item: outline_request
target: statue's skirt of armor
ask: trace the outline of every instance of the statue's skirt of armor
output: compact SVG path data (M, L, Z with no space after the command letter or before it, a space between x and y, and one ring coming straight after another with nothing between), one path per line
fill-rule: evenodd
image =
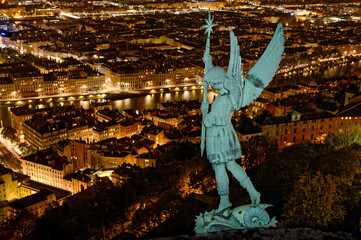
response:
M206 129L206 147L207 157L210 163L214 164L225 163L237 159L241 158L242 154L241 147L239 142L238 137L230 121L229 123L224 126L218 126L214 125Z

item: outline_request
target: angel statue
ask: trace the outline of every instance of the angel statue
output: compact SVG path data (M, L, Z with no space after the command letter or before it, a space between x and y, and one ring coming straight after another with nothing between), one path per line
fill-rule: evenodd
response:
M212 32L213 22L209 13L206 26L202 26L208 34L206 49L203 59L205 64L204 87L204 97L201 106L201 110L203 114L203 119L201 143L201 154L203 154L205 144L207 157L214 169L218 192L220 199L218 209L214 210L210 213L204 213L197 217L195 230L197 233L204 232L209 232L230 229L242 229L242 228L275 226L276 221L274 217L271 221L265 209L270 204L260 204L260 194L254 187L250 179L242 167L237 164L235 160L241 158L242 154L241 147L236 133L232 125L231 120L233 113L241 108L250 104L259 97L264 88L268 85L274 76L281 60L284 49L284 42L283 25L279 23L272 39L266 50L258 61L247 74L245 78L243 77L240 51L237 38L231 30L230 35L230 46L231 44L229 65L227 73L222 67L212 65L212 58L209 52L210 44L210 33ZM246 189L250 197L251 201L250 205L242 206L232 210L231 208L232 204L229 200L229 181L226 169L229 170L238 181L242 187ZM207 93L208 85L219 92L212 104L211 112L208 112L209 106L207 99Z

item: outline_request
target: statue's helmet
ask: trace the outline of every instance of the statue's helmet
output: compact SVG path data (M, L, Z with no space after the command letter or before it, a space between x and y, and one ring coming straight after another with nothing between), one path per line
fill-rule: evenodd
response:
M226 72L225 71L222 67L216 66L215 66L211 68L206 72L204 79L207 83L212 85L213 84L220 84L224 82L226 76Z

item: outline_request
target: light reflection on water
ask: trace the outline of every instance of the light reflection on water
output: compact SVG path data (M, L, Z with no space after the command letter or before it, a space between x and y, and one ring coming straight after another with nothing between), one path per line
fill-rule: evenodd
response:
M324 77L329 78L331 78L337 76L347 75L347 73L351 73L357 69L360 69L361 67L361 59L360 61L348 63L345 63L332 67L324 72Z
M137 97L121 100L117 100L112 102L114 108L120 110L129 109L133 108L141 110L148 109L152 109L156 108L158 103L170 101L169 102L175 101L186 100L195 100L202 101L203 90L193 90L189 91L187 90L182 92L160 93ZM209 90L208 99L213 101L214 92L210 91Z
M83 107L85 109L89 109L90 107L90 102L89 101L85 101L81 100L79 103L81 107Z

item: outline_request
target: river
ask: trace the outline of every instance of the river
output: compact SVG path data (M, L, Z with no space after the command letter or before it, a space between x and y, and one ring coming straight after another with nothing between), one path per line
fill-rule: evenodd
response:
M203 89L190 89L192 90L179 91L175 92L163 93L155 93L149 94L145 96L139 96L125 99L121 100L115 100L111 101L112 103L113 109L117 109L121 111L128 109L136 109L141 110L148 109L152 109L156 108L158 103L170 101L191 100L195 100L202 101L203 95ZM5 126L11 126L10 113L10 108L19 105L14 102L14 104L7 105L0 105L0 127ZM50 103L32 104L27 105L32 108L43 108L57 106L64 104L64 101L60 101L54 99L54 101ZM77 100L65 102L65 104L73 104L76 108L81 106L87 110L90 106L90 100ZM209 90L208 99L211 102L216 94L215 92ZM101 99L95 101L101 102L106 100Z
M203 91L202 89L189 89L191 90L180 91L165 93L153 93L145 96L141 96L129 98L121 100L113 100L112 103L113 109L117 109L121 111L128 109L136 109L140 110L156 108L158 103L170 101L189 100L195 100L202 101ZM355 62L347 63L332 67L324 71L324 78L346 75L347 72L351 72L357 69L361 69L361 60ZM11 105L5 104L0 104L0 127L7 126L11 126L10 113L10 108L18 104L14 103ZM64 104L64 101L61 101L54 99L54 101L49 103L42 103L30 104L29 107L43 108L48 107L56 106ZM75 107L79 107L81 106L87 110L90 106L90 100L76 100L65 102L66 104L74 104ZM216 94L215 92L209 91L208 99L211 103ZM95 100L100 102L106 100L99 99Z

